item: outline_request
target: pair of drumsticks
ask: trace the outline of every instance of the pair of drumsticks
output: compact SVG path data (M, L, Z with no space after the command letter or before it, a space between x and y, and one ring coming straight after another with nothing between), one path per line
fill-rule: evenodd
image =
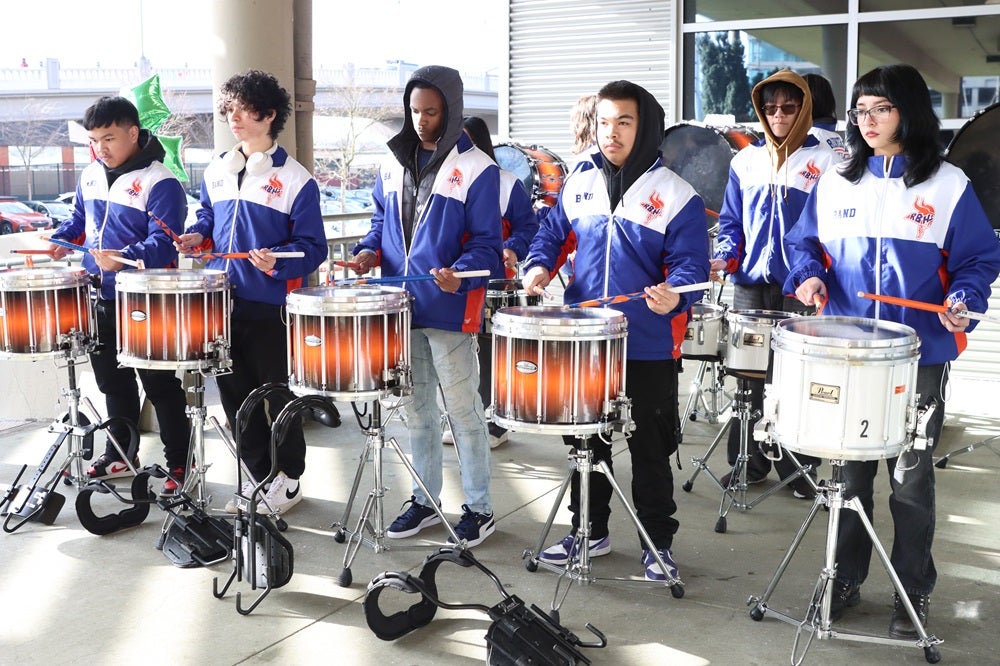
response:
M249 259L251 255L247 252L200 252L196 253L181 253L181 256L202 261L217 259ZM164 222L155 216L150 214L156 224L176 243L181 243L179 236ZM269 251L269 256L277 258L299 258L304 257L304 252L298 251Z

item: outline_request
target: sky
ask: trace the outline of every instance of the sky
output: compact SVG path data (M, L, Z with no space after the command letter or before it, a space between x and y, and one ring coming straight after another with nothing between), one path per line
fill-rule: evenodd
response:
M143 52L156 68L210 66L210 52L198 46L211 42L211 0L30 0L17 2L17 9L5 12L6 28L0 41L0 68L18 67L23 57L31 66L38 66L47 58L58 58L62 67L128 66L138 61ZM334 66L350 62L360 65L381 65L387 60L402 60L419 64L446 64L464 71L487 71L502 66L506 31L504 24L506 0L474 0L459 14L455 0L314 0L314 67Z

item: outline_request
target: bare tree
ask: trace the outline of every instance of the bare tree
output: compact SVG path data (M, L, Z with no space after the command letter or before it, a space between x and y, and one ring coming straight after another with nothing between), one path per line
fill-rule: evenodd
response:
M375 124L399 112L399 103L387 101L400 99L399 91L383 88L376 88L357 83L352 78L346 85L338 86L332 94L332 104L317 109L316 115L342 118L345 122L342 133L333 141L333 155L326 159L316 157L317 176L329 174L340 182L340 201L342 212L346 209L346 185L351 182L354 174L353 165L359 154L377 147L374 142L363 140L363 134Z
M68 139L65 130L66 122L58 117L55 103L49 100L25 95L18 113L22 120L13 121L1 119L0 141L14 148L25 168L27 199L34 199L32 169L34 162L46 149L55 146L67 145Z

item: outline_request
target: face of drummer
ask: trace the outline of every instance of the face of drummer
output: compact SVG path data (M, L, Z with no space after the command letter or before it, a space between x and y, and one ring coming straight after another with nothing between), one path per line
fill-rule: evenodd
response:
M421 143L422 148L433 151L440 136L445 112L444 101L441 95L436 89L415 87L411 90L409 104L411 119L415 130Z
M107 168L112 169L119 167L137 155L141 151L138 143L139 127L134 125L124 126L116 122L111 125L103 127L96 127L87 131L91 147L96 156Z
M764 105L765 117L772 133L777 140L783 140L790 132L801 109L801 104L787 97L783 93L778 93L773 100Z
M597 138L600 149L605 158L619 168L624 165L634 146L637 135L639 118L637 101L633 99L602 99L598 101L596 117L597 121Z

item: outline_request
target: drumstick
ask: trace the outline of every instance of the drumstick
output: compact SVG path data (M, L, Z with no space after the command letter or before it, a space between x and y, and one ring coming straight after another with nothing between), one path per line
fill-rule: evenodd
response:
M16 254L37 255L46 255L53 256L53 250L30 249L11 249L10 253Z
M705 210L706 214L707 214L717 219L719 218L720 214L717 212L710 209L706 207Z
M198 253L182 254L182 256L193 259L201 260L220 259L249 259L250 255L246 252L213 253L207 252L205 253ZM305 256L305 253L301 251L279 251L275 252L270 252L269 256L277 258L300 258Z
M937 313L949 313L958 317L964 317L975 320L979 320L1000 323L1000 318L965 310L953 310L946 306L940 305L899 297L873 294L859 291L858 296L890 304Z
M70 249L87 253L88 251L85 247L62 240L49 237L47 238L43 237L43 239L56 245ZM144 266L140 260L134 260L119 256L114 256L113 258L120 263L142 269ZM107 252L107 250L98 250L98 252Z
M813 297L813 303L816 308L816 312L814 313L818 316L821 315L827 301L821 294L816 293Z
M170 237L173 242L177 243L181 243L179 236L164 222L156 216L151 212L148 212L149 216L153 218L154 222Z
M334 260L333 263L335 266L340 267L352 269L361 269L361 264L358 262L354 262L338 260Z
M421 274L401 276L393 276L381 278L358 278L338 280L335 284L344 285L367 284L387 284L411 281L434 280L436 276L428 273L429 274ZM454 272L451 276L459 278L485 277L490 275L490 271L486 269L480 270Z
M596 307L607 304L613 304L646 298L649 296L644 292L634 292L634 293L612 296L585 301L577 303L564 305L564 309L587 307ZM684 293L707 290L711 285L710 281L688 285L683 285L669 288L668 291L675 293Z
M131 266L140 269L146 268L141 260L135 260L117 255L108 255L115 260L123 264ZM97 252L104 254L114 250L94 250Z

